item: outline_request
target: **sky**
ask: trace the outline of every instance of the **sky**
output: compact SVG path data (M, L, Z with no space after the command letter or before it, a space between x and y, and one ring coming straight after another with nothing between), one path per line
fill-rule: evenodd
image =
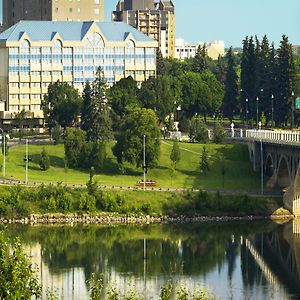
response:
M277 47L283 34L287 35L291 43L300 45L300 0L173 0L175 5L176 21L176 38L182 38L188 42L194 43L199 42L208 42L214 40L225 40L225 47L240 47L245 36L258 35L259 39L266 33L270 41L274 41ZM105 0L105 10L106 20L110 20L111 11L114 10L117 0Z
M208 42L214 40L224 40L226 47L240 47L245 36L258 35L259 39L266 33L270 41L274 41L277 47L283 34L287 35L291 43L300 45L300 0L173 0L175 5L176 21L176 38L182 38L188 42L194 43L201 42ZM114 9L118 0L105 0L105 17L106 21L110 21L111 17L111 13ZM0 11L2 12L1 6Z

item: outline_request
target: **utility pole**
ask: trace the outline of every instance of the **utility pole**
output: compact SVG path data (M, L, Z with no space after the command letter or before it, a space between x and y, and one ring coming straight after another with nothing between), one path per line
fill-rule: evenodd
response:
M146 137L144 134L143 139L143 164L144 178L143 182L144 188L144 192L146 189L146 146L145 148L146 144Z
M26 139L26 145L25 160L25 183L27 186L28 182L28 139Z

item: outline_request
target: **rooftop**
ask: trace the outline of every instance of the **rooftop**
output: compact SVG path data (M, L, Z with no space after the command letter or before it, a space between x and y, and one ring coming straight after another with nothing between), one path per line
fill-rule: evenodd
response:
M127 36L131 34L136 41L145 42L155 41L131 26L121 22L98 22L90 21L86 22L54 21L20 21L0 34L0 41L19 41L22 36L26 33L31 41L51 41L57 32L64 41L71 41L82 40L92 25L95 23L104 38L109 41L125 41Z

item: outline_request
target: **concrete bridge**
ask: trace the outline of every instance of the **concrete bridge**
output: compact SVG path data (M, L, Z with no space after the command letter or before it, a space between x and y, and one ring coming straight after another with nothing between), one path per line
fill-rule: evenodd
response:
M250 159L253 165L253 170L261 172L262 184L265 184L267 188L277 188L284 192L283 198L285 208L292 212L296 217L300 217L300 131L266 130L240 130L232 132L232 138L239 141L247 142L249 150ZM269 178L266 183L263 178Z

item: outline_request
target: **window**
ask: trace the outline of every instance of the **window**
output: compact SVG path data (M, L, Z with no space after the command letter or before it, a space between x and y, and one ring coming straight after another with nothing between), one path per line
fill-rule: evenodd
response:
M95 9L94 10L95 15L99 15L100 13L100 9L97 8Z
M95 4L100 4L100 0L95 0Z

